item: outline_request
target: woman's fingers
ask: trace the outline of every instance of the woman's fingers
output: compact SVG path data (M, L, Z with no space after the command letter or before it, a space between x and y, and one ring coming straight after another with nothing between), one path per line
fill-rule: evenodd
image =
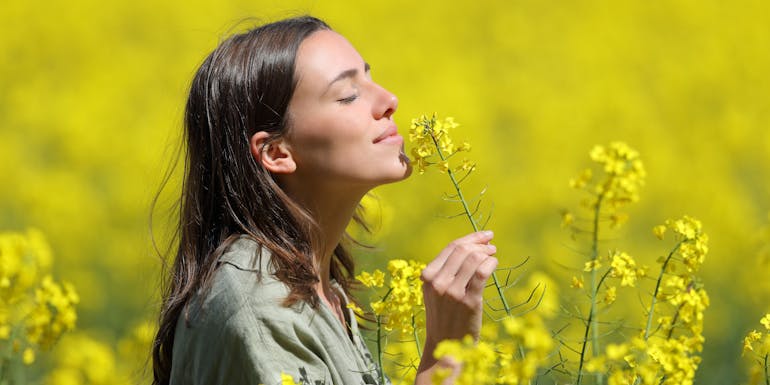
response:
M498 260L494 257L490 257L483 261L475 271L473 278L469 281L466 293L467 296L476 297L480 297L485 287L487 281L498 265Z
M462 258L458 260L458 252L462 255L473 251L473 245L486 245L493 237L492 231L479 231L457 239L444 248L434 260L429 263L423 271L422 276L423 280L431 281L441 272L447 274L454 274L459 270L462 263ZM491 253L494 254L495 249L492 249ZM454 254L455 258L450 259Z
M451 288L456 286L464 290L469 278L471 277L475 268L496 251L495 247L491 245L481 244L459 244L448 257L443 265L435 275L430 280L434 289L443 294ZM456 298L462 298L461 293L454 293Z
M446 279L450 279L451 284L447 291L452 296L457 299L462 299L466 296L467 288L471 285L472 281L481 278L479 268L491 258L497 250L493 245L478 245L481 250L473 252L464 257L461 265L454 275ZM486 282L485 278L482 285Z

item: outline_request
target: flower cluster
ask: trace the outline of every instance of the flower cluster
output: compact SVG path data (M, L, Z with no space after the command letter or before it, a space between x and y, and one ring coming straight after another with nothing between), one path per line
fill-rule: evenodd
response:
M424 327L424 318L418 316L422 314L423 301L422 292L422 282L419 277L426 264L410 261L396 259L389 261L388 266L389 275L388 290L380 299L371 303L371 307L375 315L382 319L382 327L387 331L398 330L405 334L411 334L417 329ZM356 277L364 285L371 288L379 288L385 286L385 273L376 269L373 273L363 272Z
M492 345L482 341L477 343L469 334L461 340L444 340L439 343L434 351L434 357L440 361L449 359L461 365L461 369L459 374L453 384L462 385L485 384L494 382L495 378L491 370L495 362L496 355ZM433 384L442 384L447 378L453 374L452 370L445 368L436 371L433 378Z
M586 366L589 372L608 374L607 385L627 385L636 384L640 385L683 384L691 385L699 361L699 357L687 354L688 349L684 343L678 339L646 340L640 337L633 337L629 343L607 345L605 353L592 359Z
M664 225L658 225L652 230L659 239L664 239L666 230L670 229L674 234L675 238L679 243L677 251L680 260L688 273L696 272L702 264L705 256L708 252L708 236L702 232L702 225L700 221L685 215L681 219L675 220L667 220Z
M464 142L459 146L454 143L449 135L449 130L459 126L451 116L442 120L437 118L435 113L429 119L426 115L413 119L410 128L409 139L414 145L411 151L412 159L420 173L423 174L428 166L436 164L441 172L461 171L470 172L475 169L475 164L464 158L455 168L450 167L449 159L459 152L470 151L470 143Z
M554 340L539 315L531 312L519 317L506 317L501 321L503 333L499 335L497 324L485 325L483 337L496 340L494 343L482 341L475 343L469 335L462 340L447 340L440 342L433 354L438 360L450 359L463 365L455 384L489 384L493 383L511 385L528 384L537 374L538 368L543 366L554 346ZM450 373L445 371L435 374L434 383L441 383Z
M45 276L39 286L35 291L35 306L29 313L26 320L27 338L29 342L44 348L50 348L64 332L73 330L77 317L75 309L75 305L79 302L79 298L72 285L66 283L59 285L49 276Z
M47 376L45 383L55 385L93 384L98 385L127 384L128 380L120 378L116 374L118 362L110 345L80 332L76 332L64 337L54 350L56 367Z
M521 317L510 317L503 320L503 324L506 337L510 342L503 342L498 345L500 359L499 364L498 384L508 384L512 385L527 384L536 376L538 368L543 366L554 346L554 341L550 333L540 317L535 313L528 313Z
M667 230L671 230L677 242L666 257L659 260L662 264L648 314L648 322L641 336L645 343L643 353L651 360L650 367L657 368L657 383L666 385L681 384L692 384L696 371L701 360L699 354L702 350L704 341L703 332L703 313L709 305L709 297L695 274L703 262L708 249L708 237L702 230L702 226L699 220L684 215L681 219L666 221L664 225L656 226L653 231L657 237L663 239ZM657 318L657 329L652 329L653 318ZM658 301L669 306L655 307ZM644 380L651 375L639 376Z
M582 269L591 275L590 297L592 301L579 363L576 383L581 384L583 372L597 374L597 380L611 385L628 384L691 384L701 359L699 355L703 347L703 314L709 303L709 297L696 275L708 251L708 236L703 232L701 223L696 219L686 216L654 227L653 232L659 239L664 240L667 232L673 233L674 245L666 257L659 259L661 266L647 313L646 323L638 336L623 344L608 344L603 351L599 346L599 338L596 305L600 300L609 306L618 298L617 286L635 287L640 278L647 275L647 268L638 264L628 253L615 251L604 257L598 255L600 221L610 219L610 227L615 227L627 219L625 215L617 213L617 208L639 200L639 189L644 183L645 172L637 152L623 143L616 142L606 146L595 146L590 155L592 160L601 165L602 178L595 179L593 169L586 169L569 183L574 188L588 191L593 196L582 205L593 212L593 228L586 232L592 235L591 256ZM572 227L576 217L565 210L562 214L562 225ZM583 277L572 277L572 287L583 288ZM591 342L593 357L588 359L586 345ZM610 284L612 279L618 280L618 284Z
M602 262L608 263L609 267L604 272L601 279L594 290L596 293L600 289L600 285L606 282L604 293L601 301L607 305L611 305L617 298L617 285L608 283L607 279L618 279L621 287L634 287L638 278L646 276L646 267L638 267L634 258L625 252L614 251L605 258L599 257L585 263L583 271L594 273L603 267ZM584 281L582 277L572 276L571 288L582 289L584 286ZM594 293L589 293L589 295L594 295Z
M73 330L77 318L75 306L79 301L78 295L70 284L57 284L48 273L52 262L51 252L42 234L36 230L30 230L25 233L6 232L0 234L0 346L8 346L12 355L0 358L4 361L20 356L23 364L31 364L35 359L35 351L40 348L48 349L55 344L63 333Z
M756 360L756 364L751 365L749 380L749 385L756 385L770 381L770 368L768 365L768 360L770 357L770 312L761 317L760 323L763 327L764 331L758 331L754 329L749 332L744 339L743 344L743 356L749 355Z
M594 209L603 203L607 203L613 208L618 208L630 202L635 202L639 200L639 189L643 185L646 174L643 164L639 157L639 153L623 142L613 142L606 146L598 145L593 148L590 153L591 160L600 166L603 176L595 179L593 170L589 168L585 169L580 175L570 180L570 186L577 189L585 189L593 194L593 198L583 202L588 209ZM621 223L625 220L625 216L617 216L612 218L614 222Z

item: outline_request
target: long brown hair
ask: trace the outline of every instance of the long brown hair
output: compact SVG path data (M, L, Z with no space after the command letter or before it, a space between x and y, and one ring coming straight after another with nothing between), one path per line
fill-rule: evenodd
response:
M286 305L302 300L316 307L319 301L313 287L319 280L312 264L313 250L317 249L318 227L306 211L286 195L270 174L252 155L249 149L249 138L260 130L269 133L268 142L284 136L289 128L286 111L296 86L295 59L301 42L315 31L331 29L326 23L313 17L304 16L267 24L224 40L204 61L193 78L185 112L184 176L180 201L174 261L164 276L167 280L162 284L163 299L158 331L153 344L153 384L169 384L175 329L180 316L188 320L191 298L200 290L208 290L217 265L217 260L238 237L245 234L272 253L271 262L277 278L291 289ZM331 267L331 276L349 293L355 264L344 246L337 244ZM357 214L353 219L363 224Z

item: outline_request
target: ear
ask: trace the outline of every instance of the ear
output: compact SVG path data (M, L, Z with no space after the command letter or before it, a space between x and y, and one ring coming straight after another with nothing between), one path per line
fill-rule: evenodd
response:
M270 134L263 131L259 131L250 138L250 151L252 155L257 162L261 163L263 167L272 173L281 174L286 174L293 173L296 169L296 164L293 158L288 145L283 139L268 141Z

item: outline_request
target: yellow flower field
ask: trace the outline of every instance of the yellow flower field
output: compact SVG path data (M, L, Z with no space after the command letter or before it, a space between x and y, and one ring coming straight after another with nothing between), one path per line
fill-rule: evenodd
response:
M642 2L580 1L401 1L381 2L232 0L220 2L184 1L8 0L0 8L0 136L0 242L38 244L25 254L42 260L24 288L41 290L38 329L31 350L17 349L31 382L57 384L147 384L146 359L158 306L160 262L150 235L150 204L179 143L186 90L197 65L227 32L281 17L307 13L323 18L352 42L371 65L373 78L400 97L396 121L406 137L412 117L434 112L455 118L460 126L451 126L453 142L440 143L473 162L439 167L474 171L462 186L495 236L501 267L524 266L496 273L502 282L519 280L508 292L512 303L523 303L532 292L539 305L519 321L555 332L578 349L586 325L564 314L576 314L575 303L585 317L592 302L583 295L606 270L611 287L602 285L595 302L600 333L614 331L612 339L601 339L602 360L585 360L586 381L622 383L623 371L606 369L629 354L643 368L643 351L664 358L681 349L697 350L703 338L694 384L744 384L765 381L757 360L766 355L767 314L770 310L770 104L770 3L756 0ZM448 241L470 231L456 204L441 197L454 189L444 173L429 171L375 191L379 198L366 200L376 232L368 241L378 247L356 251L360 269L387 271L389 260L429 261ZM573 230L591 228L590 203L583 188L598 180L598 171L582 171L615 156L637 156L644 167L633 176L644 182L614 199L622 203L593 248L589 237ZM626 328L645 328L651 298L663 261L681 238L694 240L677 268L699 278L693 281L661 280L660 312L687 304L690 330L677 343L653 345L633 334L621 339ZM162 195L151 222L160 249L168 237L174 187ZM9 348L11 296L10 284L0 283L0 346ZM486 342L507 338L527 347L519 322L509 320L486 331ZM510 378L531 370L516 352L504 352ZM19 255L0 247L0 278L12 276L11 256ZM42 311L51 308L77 309L55 322ZM539 338L529 357L543 358L548 343ZM708 234L707 256L698 253L700 234ZM463 340L443 351L461 351ZM611 144L626 143L635 153ZM392 352L415 348L391 346Z

